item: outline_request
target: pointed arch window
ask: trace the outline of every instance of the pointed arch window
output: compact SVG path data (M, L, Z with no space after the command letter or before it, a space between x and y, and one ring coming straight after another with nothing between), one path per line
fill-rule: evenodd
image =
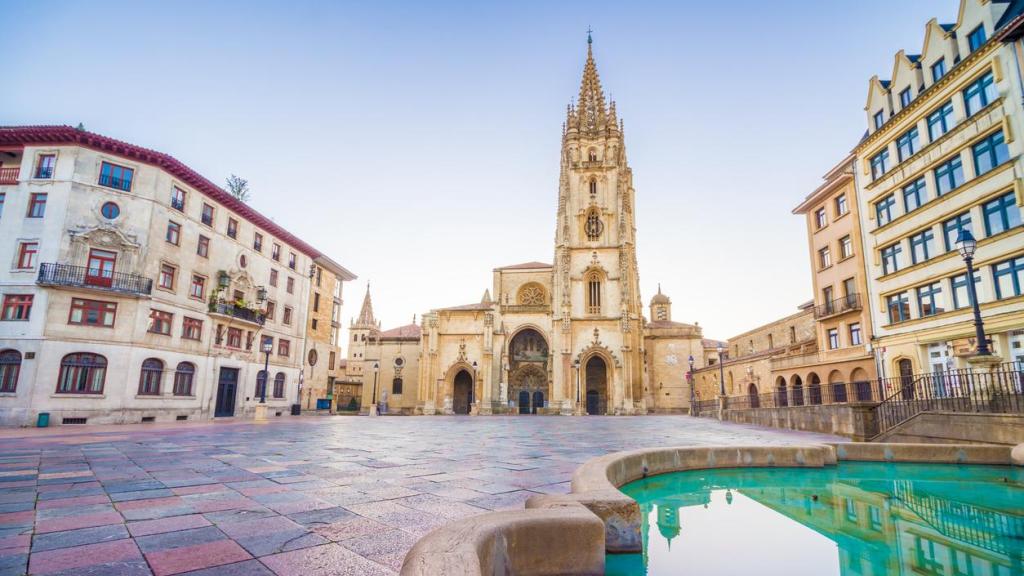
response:
M588 314L600 314L602 303L602 279L599 273L593 272L586 277L586 287L587 295L586 302Z
M597 184L596 179L591 179L589 182L589 192L591 196L596 196L597 192Z
M600 218L599 211L595 208L591 208L588 212L585 225L585 232L588 241L594 242L599 241L603 230L603 224Z

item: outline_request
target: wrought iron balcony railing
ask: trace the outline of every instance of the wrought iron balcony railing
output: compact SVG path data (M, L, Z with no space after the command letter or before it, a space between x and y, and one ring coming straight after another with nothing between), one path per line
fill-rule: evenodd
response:
M34 178L39 179L52 179L54 170L53 166L37 166L35 173Z
M854 293L822 304L815 307L815 318L819 319L855 310L858 310L862 308L860 293Z
M0 185L17 184L20 171L20 167L9 167L5 168L0 168Z
M217 314L231 317L239 320L256 324L261 326L264 325L266 319L265 314L260 311L235 305L235 304L219 302L211 304L209 312L212 314Z
M81 266L53 263L41 263L37 284L44 286L58 286L97 289L107 291L139 296L146 296L152 294L152 280L136 274L114 272L106 270Z
M105 174L101 174L98 181L99 185L130 192L132 180L129 178L121 178L112 176Z

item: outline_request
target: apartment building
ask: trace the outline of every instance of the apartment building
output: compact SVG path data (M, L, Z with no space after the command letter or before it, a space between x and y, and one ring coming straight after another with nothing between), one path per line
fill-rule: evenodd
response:
M343 302L343 283L355 279L354 274L322 255L314 260L310 285L308 322L306 328L305 351L304 355L306 366L303 371L303 381L301 402L303 410L332 410L335 383L345 374L341 364L341 317Z
M28 425L46 411L54 424L180 420L251 415L264 392L272 415L285 412L298 398L312 275L326 256L169 155L69 126L0 127L0 254L10 262L0 270L0 423Z
M1021 78L1014 47L997 38L1007 24L1016 20L1024 8L1022 1L962 0L955 24L926 23L921 54L896 53L891 80L870 79L866 109L868 132L854 151L857 160L856 179L868 283L867 298L881 377L966 368L966 358L977 350L968 285L973 281L994 353L1010 360L1020 356L1024 345L1024 229L1021 225L1022 185L1022 99ZM977 238L976 275L968 280L965 264L957 250L957 240L965 231Z

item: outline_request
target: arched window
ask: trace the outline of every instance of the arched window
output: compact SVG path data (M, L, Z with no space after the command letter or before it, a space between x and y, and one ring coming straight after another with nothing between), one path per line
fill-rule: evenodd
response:
M107 363L105 358L97 354L87 353L75 353L67 355L62 359L56 393L102 394L103 390Z
M284 398L285 380L285 374L282 372L278 372L275 377L274 383L273 394L273 398Z
M182 362L178 364L175 372L173 392L175 396L192 396L193 383L195 370L195 366L191 363L187 362Z
M598 160L597 153L595 149L592 148L588 150L588 161L593 162Z
M16 389L20 368L22 358L20 352L11 349L0 352L0 392L5 393L14 393Z
M164 366L162 361L154 358L151 358L144 361L141 369L138 393L140 395L159 395L161 386L162 376Z
M257 375L257 379L255 395L256 398L262 398L265 394L265 389L267 381L267 372L263 370L260 370Z
M599 241L603 230L603 224L600 218L599 211L595 208L591 208L588 212L585 227L585 231L588 241Z
M595 196L597 193L597 184L596 179L591 179L589 183L589 192L591 196Z
M602 288L601 276L596 273L591 273L587 278L586 282L587 296L587 314L601 314Z
M394 378L393 381L392 394L397 395L401 395L403 392L403 378Z

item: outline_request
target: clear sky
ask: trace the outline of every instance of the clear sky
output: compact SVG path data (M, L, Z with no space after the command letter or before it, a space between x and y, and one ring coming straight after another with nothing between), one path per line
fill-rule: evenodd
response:
M388 329L432 308L476 302L491 284L493 267L527 261L552 260L561 126L567 104L579 90L587 26L593 26L595 56L605 92L616 99L634 175L642 297L648 302L659 282L674 301L674 320L701 323L708 337L725 338L787 314L812 296L804 222L789 211L820 183L820 176L846 155L865 129L866 82L874 73L888 79L896 50L919 53L926 20L955 21L958 0L665 1L367 2L144 2L0 0L2 72L0 124L70 124L172 154L217 183L233 172L251 181L252 205L359 275L346 289L345 322L358 311L367 279L371 281L376 313Z

